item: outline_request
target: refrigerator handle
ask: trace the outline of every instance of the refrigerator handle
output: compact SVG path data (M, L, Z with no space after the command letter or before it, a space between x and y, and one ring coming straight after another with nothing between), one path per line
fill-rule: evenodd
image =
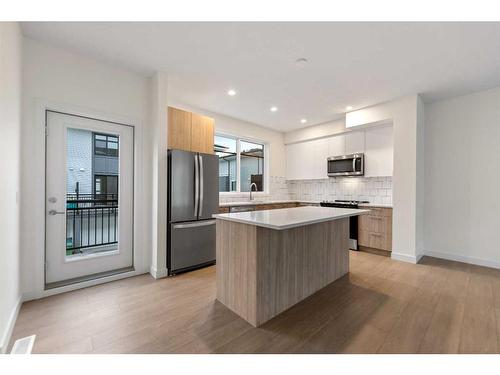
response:
M199 188L200 190L199 181L199 167L198 154L194 154L195 170L195 181L194 202L194 216L196 217L198 216L199 196Z
M202 155L199 155L200 173L200 192L199 197L200 195L199 204L199 215L202 216L203 208L204 185L204 178L203 159Z

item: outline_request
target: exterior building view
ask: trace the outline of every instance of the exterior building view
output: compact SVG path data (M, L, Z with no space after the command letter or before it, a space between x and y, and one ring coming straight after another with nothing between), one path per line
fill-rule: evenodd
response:
M114 250L116 249L118 225L118 215L119 141L117 136L97 133L86 130L68 128L67 135L67 190L66 243L68 256L85 253L90 253Z

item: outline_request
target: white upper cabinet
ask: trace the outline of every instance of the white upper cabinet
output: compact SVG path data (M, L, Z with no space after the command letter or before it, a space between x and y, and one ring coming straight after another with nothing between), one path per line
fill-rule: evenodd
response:
M386 127L367 129L365 132L365 177L393 176L393 126Z
M362 153L365 151L365 131L353 131L355 132L345 133L345 154L349 154Z
M327 140L328 146L328 156L338 156L343 155L345 154L345 150L346 144L345 135L339 135L334 137L324 138Z
M286 178L289 180L294 180L301 179L300 173L302 169L300 164L301 160L301 142L296 144L292 144L286 145Z
M327 169L327 159L330 155L329 154L329 139L324 137L323 139L319 139L312 142L311 148L313 148L308 151L314 154L314 162L312 163L313 175L312 179L324 179L328 178Z
M286 145L286 178L289 180L299 180L322 179L328 178L327 173L327 159L330 155L329 138L325 138Z
M365 177L392 176L393 162L393 134L392 127L382 127L350 132L336 136L325 138L307 141L286 145L286 178L289 180L300 180L323 179L328 178L327 171L327 158L331 156L337 156L346 154L361 153L365 153Z

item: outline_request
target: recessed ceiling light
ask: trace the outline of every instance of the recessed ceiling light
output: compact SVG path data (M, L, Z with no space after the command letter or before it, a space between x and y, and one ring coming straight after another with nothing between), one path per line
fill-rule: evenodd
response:
M307 64L308 60L305 58L300 58L295 61L296 65L301 66L303 66Z
M272 106L270 109L271 112L275 112L279 109L275 106Z
M227 94L230 96L234 96L236 95L236 91L233 89L231 89L227 91Z
M307 119L304 118L299 121L303 124L307 123Z
M347 111L349 111L353 109L353 107L352 106L348 106L344 109Z

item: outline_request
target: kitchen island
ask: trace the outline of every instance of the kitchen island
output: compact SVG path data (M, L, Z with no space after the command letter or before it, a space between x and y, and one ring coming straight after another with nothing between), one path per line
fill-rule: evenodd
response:
M254 326L259 326L349 272L349 252L348 248L349 230L349 222L348 217L368 213L370 210L316 207L298 207L270 210L221 214L216 215L216 249L217 299L226 306Z

